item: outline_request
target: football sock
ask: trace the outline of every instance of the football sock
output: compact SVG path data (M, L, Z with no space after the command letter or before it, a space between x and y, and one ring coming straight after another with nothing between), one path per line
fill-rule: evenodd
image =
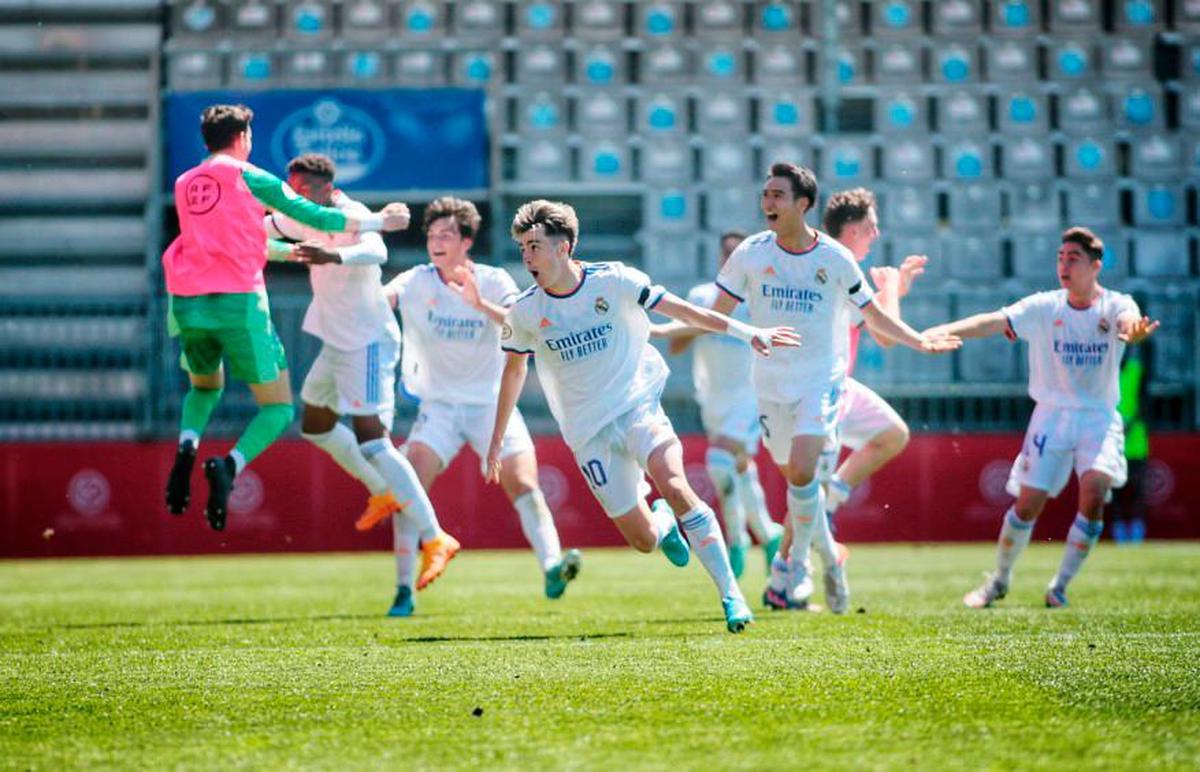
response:
M676 519L671 509L664 500L660 499L654 502L650 509L650 520L656 536L655 549L661 546L662 541L676 526Z
M195 448L199 447L200 438L207 426L212 415L222 396L223 389L202 389L192 385L182 399L179 444L190 440Z
M824 518L824 494L821 484L815 478L806 485L800 486L788 484L788 515L793 525L793 540L789 556L791 567L798 569L805 565L816 528L818 515Z
M1068 533L1064 555L1057 574L1053 581L1052 586L1063 591L1080 569L1092 549L1100 537L1103 527L1103 520L1089 521L1082 513L1078 513Z
M782 534L782 525L772 520L767 506L765 493L762 487L755 462L751 460L748 464L746 470L741 473L738 488L749 529L760 543L765 543Z
M769 584L770 589L782 594L787 592L789 571L790 568L789 559L780 552L775 555L771 562Z
M687 536L692 549L712 578L722 598L732 595L740 596L725 544L715 515L706 504L702 503L679 518L679 522Z
M419 543L418 530L414 521L404 510L392 515L393 535L393 548L396 570L396 581L398 585L412 586L419 553Z
M998 541L997 556L997 577L1002 583L1007 585L1010 581L1014 564L1029 542L1031 537L1033 522L1025 522L1018 517L1014 508L1010 507L1005 514L1002 527Z
M393 494L404 507L405 513L412 517L421 541L431 541L440 534L441 529L430 499L420 484L418 476L408 459L396 449L389 438L383 437L360 444L363 455L387 483Z
M827 497L825 509L832 519L837 510L851 495L854 488L842 480L835 472L828 481L826 488Z
M388 490L388 484L363 455L354 432L343 423L336 423L333 429L325 433L302 433L302 437L311 442L326 453L347 473L364 484L372 495L380 495Z
M518 513L523 533L533 549L543 572L549 570L561 560L561 546L551 511L541 490L535 489L520 496L512 502Z
M239 473L283 433L291 423L294 417L294 406L290 403L273 403L260 406L258 412L248 425L238 440L232 453L237 464Z
M724 521L726 541L732 545L741 543L745 529L745 514L739 489L740 478L737 473L735 456L727 450L710 445L706 453L706 468L715 487Z
M829 525L828 517L818 515L815 519L815 526L813 532L813 546L826 569L836 565L838 558L837 545Z

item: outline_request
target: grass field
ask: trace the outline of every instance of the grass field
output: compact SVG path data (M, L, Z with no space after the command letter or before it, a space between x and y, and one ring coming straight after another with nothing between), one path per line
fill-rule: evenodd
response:
M1060 558L1060 545L1034 545L1024 557L1009 599L993 611L969 612L958 601L991 562L991 546L857 547L850 562L855 611L848 615L762 612L747 635L726 634L714 593L698 565L675 570L660 557L608 550L587 552L583 575L559 602L544 601L529 553L464 553L447 575L419 598L418 617L386 620L392 576L389 555L358 555L0 562L0 768L146 767L631 768L1097 768L1200 768L1200 544L1117 549L1106 543L1095 553L1072 591L1072 609L1042 609L1041 590ZM742 584L757 606L763 564L756 558Z

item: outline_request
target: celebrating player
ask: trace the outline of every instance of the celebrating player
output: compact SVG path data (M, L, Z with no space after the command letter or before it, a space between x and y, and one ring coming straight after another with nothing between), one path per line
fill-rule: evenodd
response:
M207 458L203 467L210 489L205 514L213 530L225 529L227 501L237 475L287 428L294 414L284 350L271 321L262 270L268 257L268 238L262 221L267 206L325 232L351 232L404 229L409 223L407 206L393 203L377 214L348 215L340 210L322 207L298 196L278 178L248 163L252 146L251 109L241 105L214 105L203 110L200 130L211 156L176 179L175 198L181 233L165 250L162 260L169 301L169 332L180 339L182 368L187 372L192 386L183 399L179 445L167 485L166 502L171 514L184 514L190 499L190 476L201 436L224 390L223 356L229 360L230 375L247 382L260 408L228 456Z
M405 333L406 386L421 399L419 413L404 449L427 490L467 443L483 460L486 456L504 358L500 345L500 331L509 305L519 290L505 269L474 262L469 255L482 220L473 202L445 196L430 203L424 212L427 251L431 262L400 274L385 286L385 296L400 311ZM501 451L500 484L518 513L523 533L533 548L544 578L544 593L549 599L559 598L581 569L581 555L577 549L563 554L553 517L540 486L534 445L519 411L508 424Z
M970 608L984 608L1007 596L1014 564L1030 540L1032 529L1048 498L1058 496L1075 470L1079 484L1078 512L1069 531L1063 559L1043 598L1047 607L1067 606L1066 589L1099 539L1103 527L1102 510L1108 493L1126 482L1123 421L1116 408L1119 400L1118 368L1126 345L1139 343L1157 330L1159 323L1143 316L1132 297L1102 287L1098 281L1104 250L1103 242L1085 227L1072 227L1063 232L1057 255L1058 290L1035 293L997 311L977 315L929 330L969 338L1000 334L1029 343L1029 394L1036 404L1022 446L1011 471L1007 490L1018 498L1005 514L999 537L996 568L982 586L964 595L963 602Z
M831 237L808 226L804 217L817 198L817 182L811 170L783 162L772 164L762 192L761 205L770 230L749 237L733 252L716 281L722 291L714 307L717 312L730 313L740 301L748 303L751 322L756 325L786 324L795 328L805 342L802 350L781 350L772 358L755 362L754 374L766 446L788 482L788 516L793 530L787 598L793 603L806 603L813 589L805 561L817 527L827 532L824 491L816 474L822 451L835 430L848 361L848 330L851 307L859 307L868 328L921 352L932 353L954 350L962 342L951 336L934 337L918 333L878 305L851 251ZM839 565L831 537L817 542L835 586L845 583L844 566ZM839 585L834 594L847 595Z
M516 212L511 230L535 284L517 297L510 309L502 343L507 355L487 460L489 481L499 481L505 431L527 374L528 355L536 356L537 372L552 412L592 491L627 542L642 553L661 548L671 562L681 567L689 561L689 547L680 534L680 524L719 592L728 630L739 633L753 620L732 571L721 530L711 509L692 491L685 478L681 445L658 401L669 370L649 341L649 308L691 325L736 336L766 356L774 346L798 346L798 337L788 328L759 329L683 301L651 282L645 274L618 262L586 263L573 258L579 235L578 218L570 205L540 200L527 203ZM653 479L676 518L661 505L649 508L644 501L646 472Z
M411 616L413 609L412 587L415 547L399 534L413 530L421 540L422 566L416 585L419 591L439 576L459 548L458 541L441 529L431 504L408 460L396 449L389 438L394 412L394 378L401 334L382 290L380 265L387 261L387 249L379 234L327 234L302 225L279 212L266 216L267 234L300 243L294 248L296 259L309 263L313 298L304 318L303 329L323 341L321 350L302 386L302 436L330 455L348 473L363 483L371 494L367 509L355 526L364 531L391 516L396 543L397 590L389 616ZM309 200L359 217L368 212L366 207L334 188L335 165L326 155L310 154L294 158L288 166L288 185ZM340 415L350 415L353 431L339 421Z

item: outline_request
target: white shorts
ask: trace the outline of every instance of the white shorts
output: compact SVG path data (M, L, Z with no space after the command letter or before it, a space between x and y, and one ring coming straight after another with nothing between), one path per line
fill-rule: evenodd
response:
M821 436L832 438L835 434L842 393L842 383L818 388L811 388L796 401L789 403L760 400L759 405L761 426L763 430L763 442L776 464L782 466L788 463L793 438L799 436Z
M739 398L727 400L711 400L707 403L700 402L701 421L710 442L718 437L726 437L741 443L752 455L757 447L761 434L761 429L757 401L752 394L745 398Z
M1045 491L1052 497L1059 495L1069 480L1072 468L1079 477L1093 469L1112 478L1112 488L1120 488L1126 483L1127 465L1124 450L1124 432L1122 419L1116 410L1106 411L1043 407L1039 405L1035 409L1026 433L1022 449L1012 467L1006 489L1012 496L1017 496L1022 486Z
M818 479L828 480L836 470L842 446L857 450L884 431L906 425L898 413L881 397L870 388L852 378L846 378L836 429L832 437L827 441L818 466Z
M652 396L605 426L590 440L578 448L572 449L578 465L595 497L610 518L615 518L630 512L651 490L645 479L645 471L649 455L657 448L669 442L678 440L670 421L662 409L657 396Z
M323 345L304 381L301 391L301 400L306 404L329 409L341 415L359 416L378 415L390 430L394 414L395 368L399 354L398 342L390 339L382 339L362 348L346 351Z
M450 464L465 444L469 444L481 460L481 471L486 474L486 458L495 421L496 406L492 404L456 404L424 399L420 403L418 415L406 440L407 445L418 441L427 446L439 457L444 467ZM534 445L520 411L514 408L507 425L502 444L500 458L503 459L520 452L534 450Z

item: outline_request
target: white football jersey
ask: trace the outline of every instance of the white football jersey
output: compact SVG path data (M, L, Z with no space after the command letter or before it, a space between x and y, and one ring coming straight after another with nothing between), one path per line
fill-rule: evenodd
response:
M456 404L493 404L497 398L504 357L500 349L500 326L485 314L469 305L458 293L443 281L435 265L424 264L405 271L388 283L386 289L396 294L405 337L402 369L406 388L418 397ZM481 297L498 305L509 305L519 289L507 271L495 266L473 263L472 267Z
M1084 409L1114 409L1119 401L1119 370L1125 344L1118 339L1117 318L1124 313L1141 314L1135 301L1127 295L1106 288L1089 308L1079 309L1069 305L1066 289L1032 294L1002 309L1014 333L1029 344L1029 394L1038 404L1053 407Z
M851 251L821 231L810 249L802 253L792 253L778 246L774 232L766 231L748 237L737 247L723 267L716 282L721 289L748 305L750 322L759 327L790 326L801 335L800 348L775 347L770 357L754 362L755 383L760 399L790 404L821 384L837 384L847 372L851 309L871 303L873 293Z
M709 333L698 336L693 343L693 379L699 404L715 408L746 400L753 402L757 399L753 379L753 368L758 357L749 345L729 335ZM709 309L714 306L720 291L715 283L710 282L692 288L686 299L695 305ZM748 322L749 312L746 304L739 304L734 310L732 316L739 321Z
M382 291L380 264L387 262L386 246L378 233L349 234L320 232L277 212L267 216L264 221L270 238L282 238L294 241L317 240L329 247L339 248L361 243L378 252L379 264L342 265L338 264L311 265L309 269L313 298L306 312L302 325L304 331L317 337L326 344L340 350L350 351L365 347L382 339L399 340L399 330L393 313ZM335 207L355 216L370 215L368 208L337 190L331 202Z
M582 263L583 275L577 288L564 296L553 295L535 285L520 294L512 306L502 337L502 347L508 352L534 354L538 378L567 445L574 449L581 447L608 424L651 395L660 395L669 371L660 353L649 344L649 321L646 310L653 308L665 294L663 287L652 284L647 274L618 262Z

